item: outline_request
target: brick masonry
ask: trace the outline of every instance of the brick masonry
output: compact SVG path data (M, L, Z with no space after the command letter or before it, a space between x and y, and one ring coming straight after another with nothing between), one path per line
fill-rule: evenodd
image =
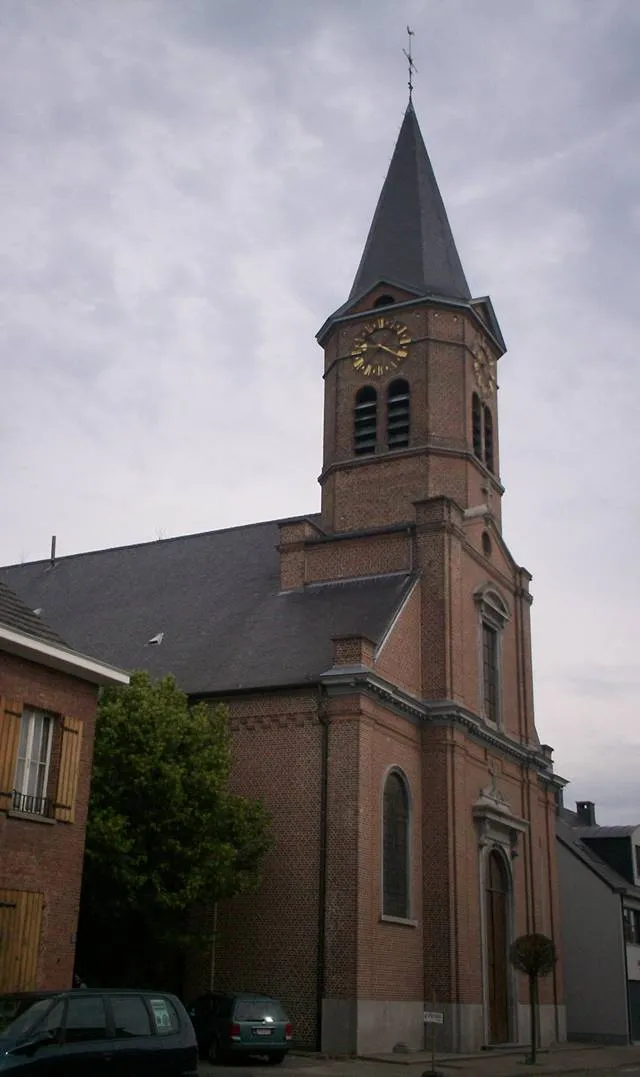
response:
M213 974L215 986L269 991L281 997L295 1020L298 1043L319 1044L321 1001L327 999L350 1026L340 1033L344 1050L366 1047L353 1005L372 1007L424 1003L435 992L440 1005L482 1016L474 1028L450 1043L457 1050L481 1046L487 1039L486 961L483 920L482 844L473 813L482 789L494 788L523 826L508 858L510 935L537 929L555 937L558 920L554 836L555 799L548 769L519 761L502 743L541 755L533 715L529 575L515 563L501 536L498 426L495 388L484 397L493 414L495 474L473 456L471 394L476 390L472 352L481 337L497 356L495 346L472 313L422 301L398 312L416 342L400 371L375 381L381 403L391 379L401 373L411 388L411 441L408 449L386 452L383 403L378 408L378 453L353 457L353 408L356 391L366 381L347 358L355 336L379 295L374 290L352 313L363 315L328 328L325 347L325 428L321 522L287 521L281 527L281 584L286 590L316 582L397 571L413 571L416 584L380 646L357 638L334 640L334 672L359 665L405 696L473 715L488 735L483 738L446 719L418 719L359 684L229 699L234 743L234 786L239 790L261 796L273 815L276 844L266 862L260 891L219 908ZM407 777L411 807L411 911L406 923L382 918L382 796L386 775L393 766ZM497 728L484 720L480 638L482 597L489 589L497 593L507 612L501 638L501 711ZM563 999L560 967L541 987L541 1002L558 1016ZM511 1035L516 1036L515 1003L526 1000L526 985L511 974ZM212 982L211 954L197 966L200 988ZM559 1016L546 1038L562 1034ZM390 1026L385 1049L397 1041Z
M0 888L37 892L44 894L44 903L36 987L43 989L68 988L71 984L74 967L75 943L79 905L97 699L97 688L92 684L0 651L0 695L48 712L59 718L68 714L83 721L83 735L74 823L46 822L16 817L0 811ZM58 770L61 736L59 726L55 724L49 782L49 790L55 790Z

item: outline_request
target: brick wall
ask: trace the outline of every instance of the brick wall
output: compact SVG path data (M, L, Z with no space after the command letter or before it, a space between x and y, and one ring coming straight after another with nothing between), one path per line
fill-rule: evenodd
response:
M75 823L31 821L0 812L0 888L41 892L45 895L36 987L44 989L70 987L72 979L91 768L94 738L97 689L94 685L5 653L0 653L0 695L61 716L70 715L83 721L83 738L76 806ZM50 781L50 790L55 788L60 745L60 732L54 733Z
M272 817L275 845L265 859L261 884L258 893L243 895L219 906L214 985L221 990L253 990L281 997L295 1025L297 1042L315 1045L317 1014L317 988L322 777L322 730L317 695L312 691L227 700L230 709L233 745L232 789L263 801ZM211 968L208 953L197 969L200 981L191 975L188 993L209 989Z

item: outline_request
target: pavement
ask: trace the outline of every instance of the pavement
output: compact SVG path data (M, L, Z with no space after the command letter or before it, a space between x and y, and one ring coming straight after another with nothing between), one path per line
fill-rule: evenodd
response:
M525 1077L530 1074L558 1077L569 1075L588 1077L612 1077L624 1074L640 1077L640 1046L609 1046L565 1044L539 1052L536 1066L526 1063L526 1050L521 1047L479 1053L472 1055L450 1055L436 1054L436 1072L444 1077ZM418 1077L431 1072L431 1054L415 1052L405 1055L380 1055L369 1058L329 1057L312 1053L298 1054L291 1052L282 1064L276 1067L260 1062L237 1060L232 1065L216 1066L202 1062L199 1072L207 1077L266 1077L267 1073L303 1077Z

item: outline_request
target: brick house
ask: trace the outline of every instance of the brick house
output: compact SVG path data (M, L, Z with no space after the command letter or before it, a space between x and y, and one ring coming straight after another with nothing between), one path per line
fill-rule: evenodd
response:
M0 992L69 987L72 980L97 698L100 685L128 683L127 674L73 651L34 613L0 582Z
M557 821L558 873L561 903L560 937L564 956L567 1032L570 1039L614 1043L640 1042L640 825L601 826L597 824L593 801L581 801L574 812L562 807Z
M515 936L535 929L557 938L559 917L555 851L556 795L563 782L554 774L550 749L538 739L534 721L530 626L530 574L515 561L503 539L496 367L506 347L489 297L472 299L415 114L408 106L351 293L317 334L324 355L325 417L320 513L81 555L2 569L2 577L76 646L157 675L171 671L193 699L225 700L230 707L236 789L261 796L273 815L277 845L267 859L261 891L211 911L217 942L191 970L186 992L215 987L251 988L280 995L294 1017L299 1040L332 1052L390 1050L397 1042L421 1046L425 1003L444 1012L441 1046L457 1051L527 1039L527 989L508 966L508 944ZM565 1038L561 966L541 987L542 1041Z

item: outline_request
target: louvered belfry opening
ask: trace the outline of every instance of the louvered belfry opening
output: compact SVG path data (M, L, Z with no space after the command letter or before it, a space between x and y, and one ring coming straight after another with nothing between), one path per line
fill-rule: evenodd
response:
M473 393L472 398L472 427L473 449L474 455L481 460L483 459L482 443L482 418L480 401L477 393Z
M377 392L372 386L365 386L359 390L355 398L354 421L354 451L356 455L374 453L376 448L377 420Z
M396 449L408 446L410 437L410 390L409 383L404 379L396 379L390 385L387 392L387 441L389 449Z
M484 429L485 451L484 457L487 468L493 472L494 470L494 451L493 428L493 421L492 414L489 408L485 406L484 411Z

